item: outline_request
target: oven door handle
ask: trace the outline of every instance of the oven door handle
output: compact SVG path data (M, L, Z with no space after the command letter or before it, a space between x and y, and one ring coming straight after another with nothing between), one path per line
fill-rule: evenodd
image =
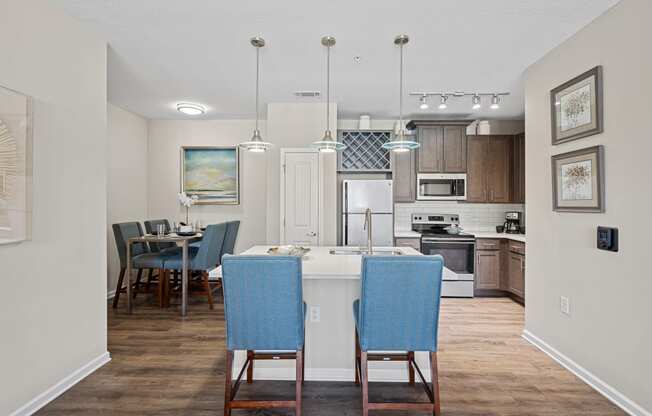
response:
M423 238L422 241L424 243L443 243L460 244L471 245L475 245L475 241L473 240L451 239L427 239Z

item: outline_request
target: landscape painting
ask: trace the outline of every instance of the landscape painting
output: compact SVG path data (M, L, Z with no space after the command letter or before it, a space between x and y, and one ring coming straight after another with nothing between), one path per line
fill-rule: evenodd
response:
M602 132L603 117L602 88L602 67L598 66L556 88L551 91L552 139L553 145L593 135Z
M32 101L30 97L7 88L0 87L0 244L11 244L31 239L32 198L31 194L32 186L32 120L31 111Z
M199 147L183 147L181 153L181 191L190 196L198 196L197 204L239 204L239 174L238 147Z
M578 212L604 212L604 200L602 162L603 153L601 145L593 147L572 152L552 156L553 184L553 209L557 211Z

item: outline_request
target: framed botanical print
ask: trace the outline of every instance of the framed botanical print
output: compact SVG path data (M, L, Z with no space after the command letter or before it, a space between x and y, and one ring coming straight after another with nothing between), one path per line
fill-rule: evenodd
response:
M603 132L603 90L602 67L598 66L551 90L552 141L553 145L597 134Z
M239 155L237 146L224 147L193 146L181 148L181 192L185 192L190 197L197 196L197 204L239 204Z
M553 207L553 211L568 212L604 212L604 183L603 160L603 146L595 146L575 151L552 156Z

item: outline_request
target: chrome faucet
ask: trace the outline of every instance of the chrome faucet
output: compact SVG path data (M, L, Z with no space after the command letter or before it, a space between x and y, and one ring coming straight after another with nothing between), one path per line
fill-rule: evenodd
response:
M367 232L367 248L366 250L369 255L373 254L372 235L372 214L371 209L367 208L365 212L365 218L364 227L363 227Z

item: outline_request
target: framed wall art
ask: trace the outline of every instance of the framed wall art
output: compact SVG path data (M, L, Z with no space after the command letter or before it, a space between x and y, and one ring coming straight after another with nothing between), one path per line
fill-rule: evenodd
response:
M221 147L197 146L181 147L181 192L185 192L189 196L197 196L197 204L239 204L240 197L239 188L239 154L237 146Z
M550 91L551 93L552 143L554 145L601 133L603 129L603 90L602 67L597 66Z
M0 86L0 245L20 242L31 239L32 193L32 98L16 91Z
M587 213L604 212L604 189L603 146L595 146L575 151L552 156L553 209L560 212L582 212Z

